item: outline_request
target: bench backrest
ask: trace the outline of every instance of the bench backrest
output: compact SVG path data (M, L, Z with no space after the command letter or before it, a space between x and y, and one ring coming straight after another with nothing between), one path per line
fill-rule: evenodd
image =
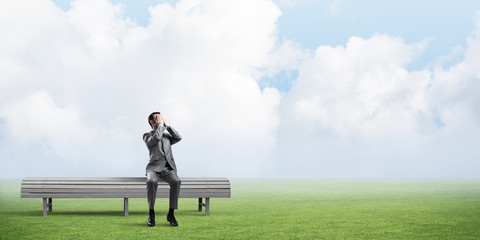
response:
M66 178L38 177L36 178L26 178L22 180L21 193L21 198L120 198L146 198L146 177L125 177L103 178ZM230 198L230 181L226 178L180 178L181 182L180 198L205 198L209 197ZM158 182L158 186L157 197L169 197L169 185L164 182Z

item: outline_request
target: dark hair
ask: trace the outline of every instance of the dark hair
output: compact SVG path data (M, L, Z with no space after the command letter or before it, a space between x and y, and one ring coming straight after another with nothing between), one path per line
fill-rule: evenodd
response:
M160 112L152 112L148 117L148 121L149 125L153 128L153 127L150 122L150 120L154 120L154 115L156 114L160 114Z

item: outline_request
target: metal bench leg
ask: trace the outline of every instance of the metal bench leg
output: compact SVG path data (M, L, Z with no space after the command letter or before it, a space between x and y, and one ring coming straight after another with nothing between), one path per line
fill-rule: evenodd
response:
M49 198L48 200L48 204L49 210L47 211L52 212L52 208L53 204L52 202L52 198Z
M198 211L202 211L202 198L198 198Z
M128 198L124 198L124 210L125 216L128 216L129 215L128 208Z
M43 198L43 217L47 217L47 198Z
M205 209L205 215L208 216L209 216L210 201L210 200L207 196L206 200Z

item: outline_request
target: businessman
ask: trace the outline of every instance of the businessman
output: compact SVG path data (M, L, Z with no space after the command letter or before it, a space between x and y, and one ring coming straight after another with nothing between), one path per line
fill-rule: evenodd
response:
M180 191L180 186L181 182L177 174L177 168L172 153L171 145L175 144L181 140L180 134L173 128L167 124L160 112L153 112L148 117L148 121L152 129L151 131L143 135L143 139L147 146L150 158L146 169L147 183L147 195L149 210L149 217L147 223L149 227L155 226L155 216L154 207L158 185L158 181L162 180L170 184L169 209L167 220L171 226L178 226L178 223L174 215L174 210L178 208L178 199Z

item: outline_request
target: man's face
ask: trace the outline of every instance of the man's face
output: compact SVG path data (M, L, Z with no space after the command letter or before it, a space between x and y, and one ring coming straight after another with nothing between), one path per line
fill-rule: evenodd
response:
M152 127L156 124L154 123L158 123L160 118L160 114L154 114L153 116L153 120L150 120Z

